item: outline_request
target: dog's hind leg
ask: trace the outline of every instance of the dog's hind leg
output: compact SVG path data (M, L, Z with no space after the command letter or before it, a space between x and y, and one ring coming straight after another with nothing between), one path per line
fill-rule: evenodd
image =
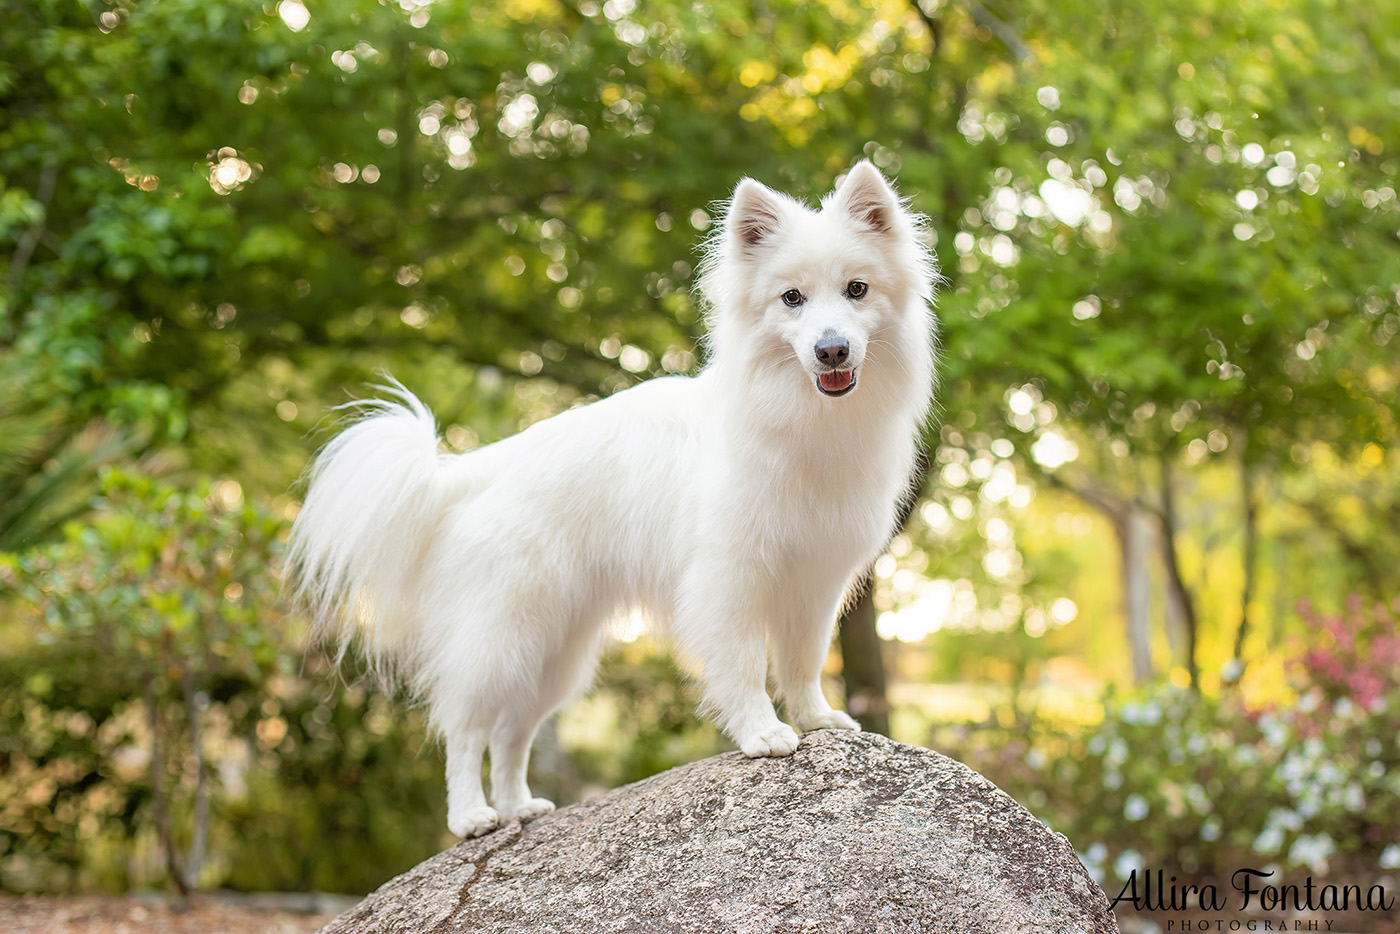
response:
M845 712L833 709L825 698L821 684L821 673L829 651L839 605L838 599L818 600L793 596L787 605L776 609L770 633L775 659L777 688L792 721L800 730L827 729L860 730L859 724Z
M492 731L490 742L491 799L496 811L502 819L516 817L528 819L552 811L555 805L547 799L532 796L527 779L528 761L534 736L544 717L536 710L519 707L507 707L500 714Z
M448 803L448 829L459 837L475 837L495 829L499 822L498 812L487 804L482 784L482 763L489 735L485 729L462 726L447 731L446 737Z
M576 615L571 622L554 630L563 638L548 654L535 682L528 685L520 684L510 703L498 715L490 737L491 801L502 819L517 817L528 819L554 810L554 803L545 798L533 796L528 786L528 761L534 737L541 723L564 703L583 692L591 681L601 644L600 626Z
M430 685L424 690L434 724L445 743L449 831L461 837L476 837L497 828L500 818L496 810L488 805L482 784L483 762L493 727L510 692L499 685L500 663L498 653L471 652L472 643L482 643L481 628L471 619L457 621L456 628L448 629L449 623L438 622L437 629L448 631L456 640L438 642L429 658L424 679Z

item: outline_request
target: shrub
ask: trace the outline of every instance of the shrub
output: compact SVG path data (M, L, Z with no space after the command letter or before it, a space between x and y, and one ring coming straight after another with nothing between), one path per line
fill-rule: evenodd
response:
M1383 606L1366 611L1354 600L1346 614L1324 618L1300 608L1315 630L1314 640L1293 650L1288 667L1296 701L1268 709L1250 706L1238 693L1214 697L1162 685L1134 697L1106 697L1103 723L1091 728L1061 726L1038 719L1027 733L988 741L966 738L953 750L1074 841L1088 869L1114 891L1134 867L1164 867L1187 879L1219 879L1244 865L1366 881L1400 865L1394 818L1400 807L1400 673L1395 657L1399 640L1394 612Z
M275 573L286 532L285 521L242 501L241 490L227 481L182 491L136 474L110 472L102 479L103 496L88 522L68 524L59 542L0 559L0 583L19 610L17 627L32 638L0 661L0 885L13 889L126 888L168 880L183 890L204 883L254 888L364 891L433 852L443 840L441 763L436 754L414 755L425 737L421 717L343 683L302 646L303 625L279 609Z

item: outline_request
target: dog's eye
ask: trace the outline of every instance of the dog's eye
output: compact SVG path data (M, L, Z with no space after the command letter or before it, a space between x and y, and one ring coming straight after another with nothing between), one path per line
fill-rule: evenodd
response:
M858 280L854 280L847 284L846 293L847 297L854 299L859 299L864 297L868 291L868 286L865 282Z
M795 307L801 305L804 300L802 293L796 289L790 289L782 294L782 299L785 304L791 307Z

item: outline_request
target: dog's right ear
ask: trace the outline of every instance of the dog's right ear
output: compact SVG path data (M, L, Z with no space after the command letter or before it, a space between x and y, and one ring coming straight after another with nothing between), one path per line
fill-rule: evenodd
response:
M781 224L784 209L783 196L764 185L750 178L744 178L739 183L732 198L725 222L727 231L745 251L752 249L775 233Z

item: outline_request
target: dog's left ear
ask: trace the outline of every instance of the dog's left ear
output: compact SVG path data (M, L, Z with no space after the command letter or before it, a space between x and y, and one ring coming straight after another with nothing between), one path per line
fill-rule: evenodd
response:
M886 234L893 229L896 214L899 209L897 197L887 181L877 168L867 160L862 160L850 172L833 194L835 207L848 215L858 223L877 233Z

